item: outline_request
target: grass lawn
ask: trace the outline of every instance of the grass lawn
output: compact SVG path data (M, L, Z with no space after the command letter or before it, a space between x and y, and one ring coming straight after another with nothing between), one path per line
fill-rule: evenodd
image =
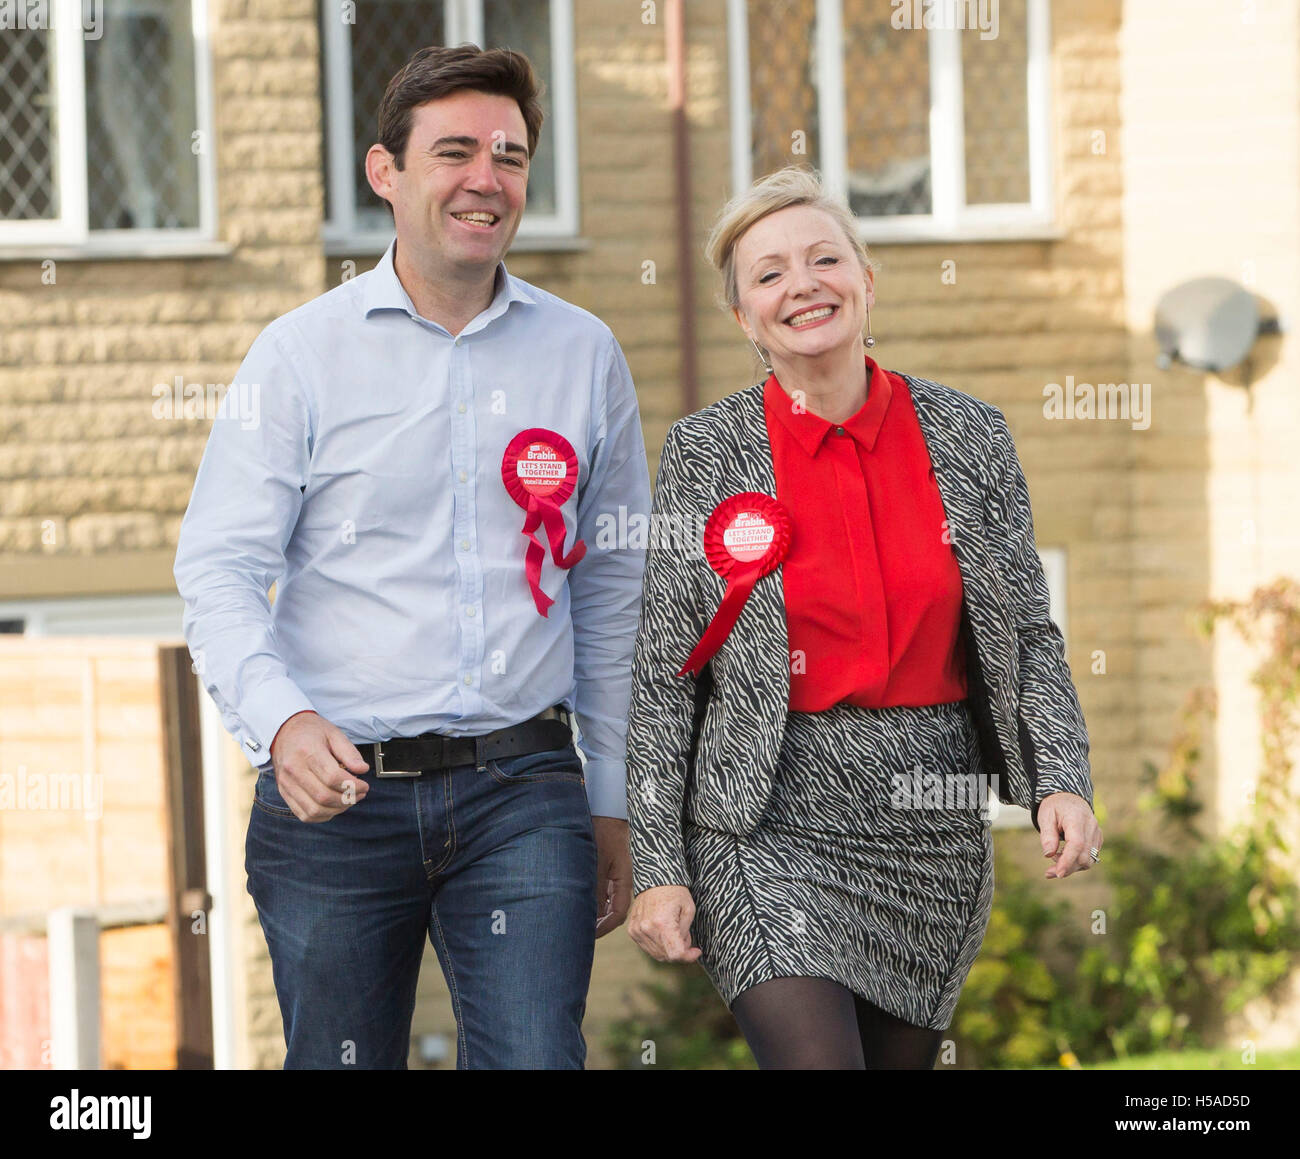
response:
M1240 1050L1169 1051L1133 1057L1126 1060L1089 1065L1085 1064L1083 1069L1111 1070L1281 1070L1300 1069L1300 1047L1291 1050L1259 1052L1254 1063L1243 1063Z

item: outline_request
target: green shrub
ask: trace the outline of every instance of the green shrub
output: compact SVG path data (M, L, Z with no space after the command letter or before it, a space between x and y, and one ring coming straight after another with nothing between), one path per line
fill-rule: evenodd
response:
M1041 887L1017 872L999 848L996 854L994 903L981 952L970 971L947 1035L956 1045L955 1064L960 1069L989 1069L1046 1065L1055 1062L1062 1051L1067 1020L1064 1008L1069 1000L1069 982L1065 970L1052 964L1052 954L1071 940L1078 942L1068 921L1069 907L1067 901L1044 902Z
M608 1027L603 1044L618 1069L643 1069L650 1065L670 1070L755 1069L754 1060L734 1018L700 965L653 962L653 978L639 986L640 1009ZM645 1061L652 1050L653 1064Z
M1098 1061L1106 1057L1217 1045L1226 1018L1256 998L1274 993L1295 967L1300 947L1300 893L1294 881L1273 876L1269 843L1258 827L1246 824L1218 839L1206 841L1197 834L1180 802L1160 810L1173 841L1168 852L1128 832L1106 840L1107 877L1115 897L1106 914L1107 932L1086 949L1079 963L1075 988L1078 1001L1072 1029L1077 1052ZM1155 769L1147 766L1147 783L1159 779Z

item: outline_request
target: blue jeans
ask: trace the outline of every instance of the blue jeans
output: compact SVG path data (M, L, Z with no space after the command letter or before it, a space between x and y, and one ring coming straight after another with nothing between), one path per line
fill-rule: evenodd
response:
M258 774L246 845L247 884L268 943L287 1046L286 1069L406 1068L418 976L426 933L437 953L449 989L458 1030L457 1068L583 1069L587 1048L581 1030L593 959L596 921L596 848L578 753L572 747L425 773L417 778L382 778L365 773L370 792L356 804L322 824L299 822L279 793L272 772Z

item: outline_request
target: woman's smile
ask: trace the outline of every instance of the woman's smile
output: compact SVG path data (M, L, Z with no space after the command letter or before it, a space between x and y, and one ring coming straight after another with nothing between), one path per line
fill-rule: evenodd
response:
M827 305L821 305L812 307L804 307L786 319L785 324L796 330L802 330L812 328L828 322L839 310L839 306Z

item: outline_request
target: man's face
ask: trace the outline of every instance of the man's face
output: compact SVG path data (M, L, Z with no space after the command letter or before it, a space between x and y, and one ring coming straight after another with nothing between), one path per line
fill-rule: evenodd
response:
M526 126L518 104L510 97L465 91L414 108L402 171L381 163L371 178L372 187L392 204L400 246L422 253L435 264L449 264L465 269L494 268L507 251L517 231L524 210L529 167Z

